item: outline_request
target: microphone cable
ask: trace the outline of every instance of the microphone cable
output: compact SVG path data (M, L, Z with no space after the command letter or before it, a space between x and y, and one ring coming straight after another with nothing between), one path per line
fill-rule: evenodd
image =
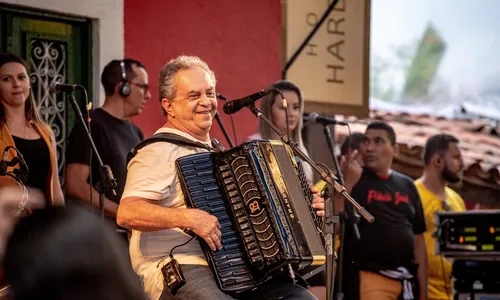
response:
M93 159L93 152L92 147L93 146L89 145L89 178L90 206L92 211L96 211L93 205L93 178L92 174L93 172L92 167ZM93 103L89 103L87 90L83 88L85 104L85 109L87 113L87 130L90 136L92 137L91 126L91 121L90 112Z
M232 127L233 135L235 146L239 145L238 144L237 136L236 131L234 119L232 114L229 114L231 125ZM225 102L227 101L227 98L223 95L219 93L216 93L216 95L217 99L221 100Z

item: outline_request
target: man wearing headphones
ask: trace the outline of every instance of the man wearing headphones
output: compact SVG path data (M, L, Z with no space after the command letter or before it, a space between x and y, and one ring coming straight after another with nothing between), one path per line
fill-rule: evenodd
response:
M91 124L90 128L92 138L104 164L110 167L117 182L116 195L109 192L105 193L104 209L105 215L115 223L117 208L125 185L127 169L126 162L127 152L145 138L141 130L126 119L140 114L151 95L148 88L148 75L142 63L131 59L123 60L113 60L105 66L101 76L101 82L104 88L106 97L102 107L90 111ZM65 183L67 195L90 204L91 200L94 207L99 208L99 195L95 187L100 179L98 162L94 153L91 161L92 171L90 167L90 157L91 147L86 136L85 130L81 124L77 124L70 134L66 157L67 161ZM92 178L92 198L90 194L90 178Z
M447 259L435 253L435 240L432 235L437 229L434 219L435 213L439 211L465 211L465 205L463 199L453 190L446 185L452 183L457 183L461 181L464 164L459 145L459 140L453 136L446 134L438 134L429 138L426 143L423 156L424 168L422 177L416 180L415 183L421 199L427 227L428 231L424 233L427 248L429 271L428 289L430 300L443 300L452 299L452 290L451 279L452 263Z

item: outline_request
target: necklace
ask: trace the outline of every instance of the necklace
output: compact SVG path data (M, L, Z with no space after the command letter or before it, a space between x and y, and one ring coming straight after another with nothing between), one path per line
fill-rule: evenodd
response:
M30 127L29 123L27 123L26 125L25 123L24 130L24 134L21 136L24 137L26 140L28 137L27 132L27 128ZM17 129L17 125L16 127L12 121L9 127L12 127L13 129Z

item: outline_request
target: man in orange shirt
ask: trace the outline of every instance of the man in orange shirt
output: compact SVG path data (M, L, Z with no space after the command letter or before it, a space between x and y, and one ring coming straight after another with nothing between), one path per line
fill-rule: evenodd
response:
M464 164L459 146L459 142L457 138L447 134L439 134L429 138L424 149L424 171L422 177L416 180L415 184L419 193L422 203L426 222L427 230L424 234L426 242L428 254L429 278L428 282L429 300L445 300L452 299L451 275L452 265L451 261L435 253L435 239L431 236L437 229L434 219L435 213L441 211L465 211L465 205L463 199L453 190L447 186L450 183L456 183L461 180Z

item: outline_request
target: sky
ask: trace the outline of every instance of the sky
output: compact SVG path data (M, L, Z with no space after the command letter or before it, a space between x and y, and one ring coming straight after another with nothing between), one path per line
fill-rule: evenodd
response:
M461 91L476 93L484 80L495 75L500 79L500 0L495 0L372 0L371 29L371 53L390 60L393 54L390 49L400 46L413 44L421 38L428 23L431 22L447 44L447 49L438 71L438 76L447 81L450 85L452 95ZM397 72L391 76L391 81L401 88L405 79L402 72Z

